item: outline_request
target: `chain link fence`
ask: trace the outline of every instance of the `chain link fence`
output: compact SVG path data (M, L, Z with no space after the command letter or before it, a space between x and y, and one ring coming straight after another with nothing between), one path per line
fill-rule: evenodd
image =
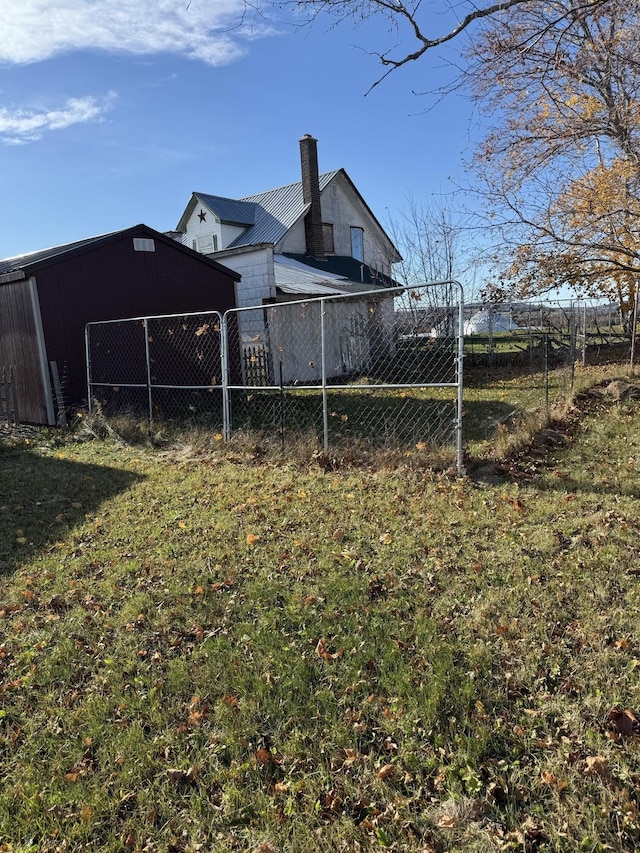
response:
M160 316L91 323L86 327L87 372L90 408L98 404L107 412L121 412L146 413L151 420L192 420L222 431L224 423L222 316L218 311L192 314Z
M466 419L465 435L468 440L483 439L501 425L509 426L527 414L544 411L548 414L555 405L569 399L575 389L576 373L594 366L627 361L630 350L629 332L618 306L582 300L547 300L505 304L469 304L465 306L463 328L465 336L465 395L467 408L472 400L482 400L482 417Z
M227 440L242 435L280 445L283 451L300 442L310 443L325 453L372 449L417 450L454 449L458 470L462 470L463 366L464 361L464 441L484 440L503 424L509 426L525 413L547 409L572 394L576 370L596 362L625 360L629 353L629 336L617 307L575 300L464 306L461 286L451 282L409 288L373 289L359 294L274 302L230 311L143 318L88 324L86 334L89 398L107 411L143 412L151 421L188 423L214 430Z
M462 465L462 288L450 281L413 288L374 289L356 294L277 302L227 312L143 318L88 324L86 334L89 397L92 405L98 402L105 411L123 410L145 411L152 420L186 420L220 430L227 440L240 432L279 441L283 447L304 438L315 442L323 449L366 447L403 449L454 448L459 470ZM441 314L451 321L446 335L433 335L434 324Z

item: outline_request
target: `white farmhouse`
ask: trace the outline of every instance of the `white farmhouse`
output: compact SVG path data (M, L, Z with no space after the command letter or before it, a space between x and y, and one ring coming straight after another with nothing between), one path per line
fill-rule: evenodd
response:
M242 276L235 289L238 307L272 306L291 301L310 300L321 296L360 295L333 306L327 313L336 330L330 354L325 353L331 377L367 369L377 347L392 347L393 299L382 298L381 289L393 286L392 265L402 259L395 247L343 168L319 175L316 139L307 134L300 141L301 181L237 200L194 191L178 224L176 237L189 247L213 257ZM303 382L317 380L320 353L312 351L305 329L316 311L308 306L293 308L302 319L298 329L289 315L286 329L278 327L284 322L285 310L272 310L269 318L260 311L239 315L239 333L243 347L261 347L271 354L271 380L275 371L273 352L286 352L283 382Z

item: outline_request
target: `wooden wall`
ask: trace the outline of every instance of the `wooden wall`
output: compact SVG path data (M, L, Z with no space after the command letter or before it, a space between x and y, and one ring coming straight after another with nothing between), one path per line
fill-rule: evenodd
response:
M25 280L0 285L0 367L13 368L16 388L18 419L23 422L48 423L46 402L36 334L36 326L33 313L29 281Z

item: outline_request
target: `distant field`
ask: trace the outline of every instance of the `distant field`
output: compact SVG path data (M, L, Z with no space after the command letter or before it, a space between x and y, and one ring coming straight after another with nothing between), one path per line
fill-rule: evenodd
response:
M616 403L597 397L569 443L492 484L447 477L417 464L421 452L384 464L325 466L321 458L281 462L249 444L224 447L217 436L186 436L160 449L109 440L76 440L46 433L0 445L0 851L134 851L292 853L348 851L634 851L640 842L639 669L640 402L632 395ZM523 410L545 396L512 380L469 391L468 404L485 424L469 445L490 456L496 423L515 400Z

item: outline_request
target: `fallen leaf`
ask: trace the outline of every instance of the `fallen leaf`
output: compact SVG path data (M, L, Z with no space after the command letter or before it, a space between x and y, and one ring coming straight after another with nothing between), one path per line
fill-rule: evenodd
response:
M550 772L542 772L542 778L545 783L558 791L562 791L568 784L566 781L562 780L554 774Z
M584 774L590 776L599 776L605 779L609 778L611 774L609 768L608 763L605 757L598 755L593 756L588 756L585 760Z
M378 778L382 780L386 779L395 774L395 765L391 764L386 764L379 769L376 774Z
M197 776L197 768L192 766L187 770L185 770L174 768L167 769L166 774L169 781L176 784L189 783L194 783Z
M344 647L335 652L330 652L327 648L325 639L321 637L316 646L316 652L319 656L328 661L333 661L343 656L344 654Z
M617 708L613 708L609 713L607 718L613 725L615 733L621 736L630 736L637 730L639 725L638 720L634 712L628 709L622 711Z
M260 536L255 534L250 533L246 535L246 544L249 546L254 546L260 540Z
M270 765L273 761L273 757L271 753L268 749L264 748L259 748L255 755L256 764L259 766L266 766Z

